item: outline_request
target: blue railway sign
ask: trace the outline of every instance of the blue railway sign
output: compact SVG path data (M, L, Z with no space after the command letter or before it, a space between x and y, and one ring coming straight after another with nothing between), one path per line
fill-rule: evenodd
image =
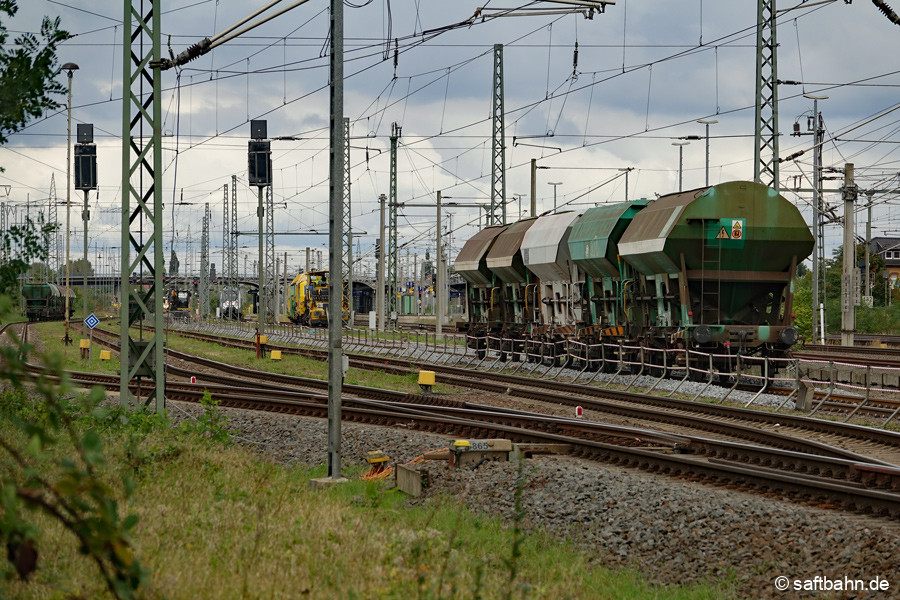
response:
M91 329L92 329L99 324L99 319L92 313L85 319L84 323Z

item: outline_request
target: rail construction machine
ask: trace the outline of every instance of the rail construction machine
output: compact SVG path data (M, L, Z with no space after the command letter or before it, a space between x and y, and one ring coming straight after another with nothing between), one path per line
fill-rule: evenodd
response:
M186 318L190 317L192 292L187 289L174 287L167 290L164 297L164 310L174 318Z
M578 361L588 367L609 364L600 358L611 346L618 360L643 360L637 353L658 359L668 350L695 350L714 356L717 369L734 369L730 356L782 357L800 338L792 322L793 282L797 265L812 252L814 239L798 209L774 190L758 183L735 181L665 196L594 207L582 212L564 212L486 228L471 238L458 255L454 269L468 282L469 345L481 355L488 349L499 351L502 358L526 356L529 360ZM685 351L675 355L684 362Z
M288 290L288 316L291 321L298 324L310 326L328 326L328 316L327 312L329 295L328 290L328 271L321 270L301 273L296 276L291 283ZM345 300L342 304L342 318L345 322L349 320L349 305Z

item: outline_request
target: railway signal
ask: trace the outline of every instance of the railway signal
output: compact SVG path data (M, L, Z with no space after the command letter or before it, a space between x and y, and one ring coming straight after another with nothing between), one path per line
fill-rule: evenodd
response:
M272 185L271 142L265 139L267 135L267 120L251 120L251 139L248 143L248 176L250 185L258 187L258 205L257 209L258 227L259 261L257 261L258 269L258 282L260 293L258 297L259 301L257 335L263 335L265 331L266 310L266 295L263 286L265 274L265 257L263 245L264 225L263 189Z

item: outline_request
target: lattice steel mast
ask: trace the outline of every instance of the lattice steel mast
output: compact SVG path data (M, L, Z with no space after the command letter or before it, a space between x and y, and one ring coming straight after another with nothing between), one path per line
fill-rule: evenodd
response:
M59 245L59 238L60 234L59 227L48 237L48 255L47 262L49 268L53 269L58 281L60 268ZM55 178L54 174L51 174L50 190L48 204L48 213L47 224L58 224L57 202Z
M758 0L756 78L755 138L754 159L754 181L767 185L779 191L779 164L777 72L777 48L775 0Z
M227 285L234 287L239 285L238 243L237 232L237 178L234 174L232 177L231 189L230 208L228 212L228 219L226 231L226 235L229 236L229 269L226 274L227 278Z
M222 241L222 253L221 276L223 283L223 288L230 284L229 276L230 270L230 240L231 240L229 227L230 223L230 208L228 184L223 184L223 218Z
M130 392L129 384L133 378L149 377L152 381L146 403L153 403L157 412L165 412L165 381L162 277L163 273L162 204L161 87L160 0L125 0L123 26L126 33L123 37L122 186L121 301L120 402L135 409L140 401ZM132 286L129 277L132 273L149 274L153 281L148 290ZM139 329L138 339L131 339L131 325L139 325L145 320L154 326L152 330Z
M4 232L8 231L8 228L6 202L0 204L0 231ZM7 262L9 257L9 253L6 244L3 244L2 248L0 248L0 260Z
M492 81L492 166L491 181L491 204L487 219L488 226L506 223L506 204L505 200L506 192L505 161L505 121L503 71L503 44L495 44Z
M200 267L199 286L199 313L202 319L209 315L210 262L209 258L210 248L210 208L209 203L205 203L205 210L202 225Z
M349 305L349 323L353 323L353 271L352 267L353 259L353 243L351 209L350 146L349 142L350 136L350 119L345 117L344 122L344 199L343 216L344 244L342 261L345 277L342 283L342 289L343 301Z
M397 123L393 123L390 141L391 146L390 161L389 207L389 215L387 252L386 256L388 268L387 285L388 290L387 311L388 320L394 318L398 311L397 301L398 279L398 254L399 254L397 229L398 225L397 171L397 158L398 140L401 134L401 128Z
M275 310L277 278L276 267L274 226L274 200L273 185L266 186L265 197L265 276L264 287L261 282L260 292L266 294L266 312L265 319L274 321Z

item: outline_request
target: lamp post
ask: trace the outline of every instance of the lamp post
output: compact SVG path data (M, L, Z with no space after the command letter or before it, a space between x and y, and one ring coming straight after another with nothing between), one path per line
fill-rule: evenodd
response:
M557 209L557 186L562 184L562 182L548 182L548 184L553 186L554 190L554 197L553 212L555 213Z
M70 62L62 65L61 69L67 71L68 83L67 116L67 179L66 202L66 280L65 303L64 309L65 313L65 327L64 344L69 345L72 341L69 335L69 327L70 321L69 314L70 310L69 305L70 301L69 297L70 283L70 230L71 192L71 117L72 95L72 80L74 71L79 69L77 64Z
M706 160L705 161L705 184L708 188L709 184L709 125L718 123L718 120L713 119L707 120L701 119L696 122L705 125Z
M689 144L691 142L685 141L681 142L672 142L672 146L677 146L679 149L679 158L678 181L678 190L679 192L683 191L683 147Z

